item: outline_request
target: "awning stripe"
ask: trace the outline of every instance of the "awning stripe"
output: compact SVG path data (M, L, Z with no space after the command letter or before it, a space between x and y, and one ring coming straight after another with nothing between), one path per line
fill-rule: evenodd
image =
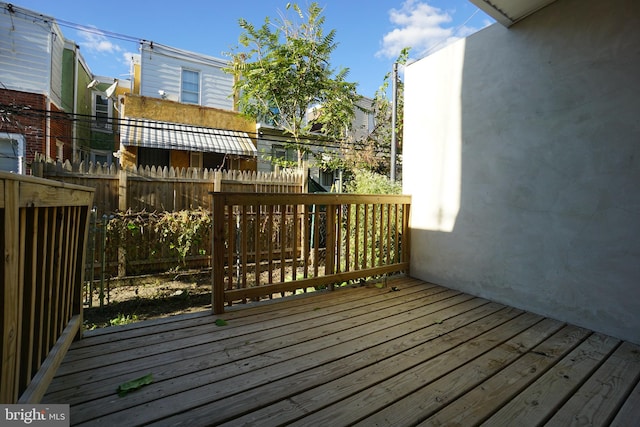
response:
M204 152L212 152L257 157L257 150L251 139L246 132L195 126L176 123L126 117L120 120L120 140L123 145L130 146Z

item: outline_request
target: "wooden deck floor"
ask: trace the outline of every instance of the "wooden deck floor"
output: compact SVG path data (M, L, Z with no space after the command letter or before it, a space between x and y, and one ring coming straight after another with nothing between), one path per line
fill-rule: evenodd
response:
M96 331L72 346L48 391L45 403L70 403L72 425L128 426L145 424L172 425L299 425L303 426L378 425L470 425L505 426L548 425L636 425L640 417L640 347L601 334L409 278L390 280L386 288L365 287L335 291L237 310L219 316L203 313ZM152 373L154 382L121 398L115 393L119 384ZM218 317L227 320L227 326L216 326Z

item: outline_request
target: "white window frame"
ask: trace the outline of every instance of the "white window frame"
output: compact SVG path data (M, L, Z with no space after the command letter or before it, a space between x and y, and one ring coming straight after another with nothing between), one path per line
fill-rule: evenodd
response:
M198 70L187 68L181 68L180 85L180 102L185 103L197 105L201 105L201 100L202 74L200 70ZM197 82L198 86L197 88L197 92L190 90L186 90L184 82L185 72L189 73L193 73L197 75ZM185 93L190 94L197 94L197 101L195 102L185 100Z
M16 141L17 143L17 173L24 175L26 172L26 162L25 164L26 148L25 137L21 134L2 132L0 135L0 140L7 141Z
M110 166L113 162L113 152L112 152L108 150L91 150L89 153L89 158L91 162L95 165L97 164L96 157L96 156L105 157L106 157L106 162L101 162L102 167L103 166Z
M105 93L98 91L93 91L92 96L92 113L93 111L92 129L95 130L105 132L111 132L112 128L113 112L113 102L111 98L107 97ZM98 95L102 98L107 100L107 115L106 122L102 125L98 119L97 102Z
M297 151L295 148L279 144L272 144L271 149L271 155L273 160L284 160L288 162L298 162ZM271 169L272 171L276 169L275 163L271 162ZM303 159L307 160L307 153L303 153Z
M373 111L367 113L367 133L368 135L372 133L374 131L375 127L375 115Z
M61 162L65 161L64 160L64 143L58 139L56 139L56 159Z

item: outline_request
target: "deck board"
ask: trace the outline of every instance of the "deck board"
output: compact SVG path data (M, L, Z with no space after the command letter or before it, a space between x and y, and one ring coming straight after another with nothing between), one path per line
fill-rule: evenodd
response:
M600 425L608 425L616 415L623 400L637 383L640 372L640 355L637 351L637 347L627 343L623 343L615 351L568 401L550 420L547 424L551 426Z
M222 315L192 314L91 332L72 346L43 400L47 403L70 403L72 425L282 425L394 425L437 424L535 425L548 420L558 425L571 420L563 414L576 414L597 424L615 420L621 425L638 415L640 364L638 346L551 319L402 276L381 289L373 286L343 289L244 307L235 307ZM155 382L122 398L115 393L118 384L151 373ZM226 319L228 326L215 326L216 318Z
M370 411L371 415L364 419L360 425L388 424L397 422L401 425L414 424L449 404L494 372L502 368L524 351L531 348L540 342L541 336L550 336L562 326L561 322L551 321L529 313L525 313L515 319L490 331L442 356L424 363L417 371L394 378L392 383L384 386L391 386L402 392L389 405L380 410ZM378 387L375 396L379 401L380 396L387 394L383 387Z
M619 340L600 334L592 334L583 342L552 367L533 383L512 399L482 424L487 427L498 426L541 425L549 419L547 418L565 403L578 388L583 380L594 372L619 344Z
M555 334L533 349L527 351L515 360L443 409L433 416L425 420L421 425L438 425L450 422L462 425L475 425L486 419L501 406L503 402L510 401L520 392L556 362L560 358L570 351L586 337L588 331L568 327L559 333Z

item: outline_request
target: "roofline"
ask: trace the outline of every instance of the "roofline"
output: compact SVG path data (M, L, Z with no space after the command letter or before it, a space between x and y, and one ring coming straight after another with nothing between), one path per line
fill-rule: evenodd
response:
M222 67L225 67L229 65L229 61L219 58L173 47L153 42L154 41L143 40L140 45L140 49L141 53L144 49L151 50L158 54L169 56L178 57L181 59L185 59L197 62L202 62L210 65L214 65Z

